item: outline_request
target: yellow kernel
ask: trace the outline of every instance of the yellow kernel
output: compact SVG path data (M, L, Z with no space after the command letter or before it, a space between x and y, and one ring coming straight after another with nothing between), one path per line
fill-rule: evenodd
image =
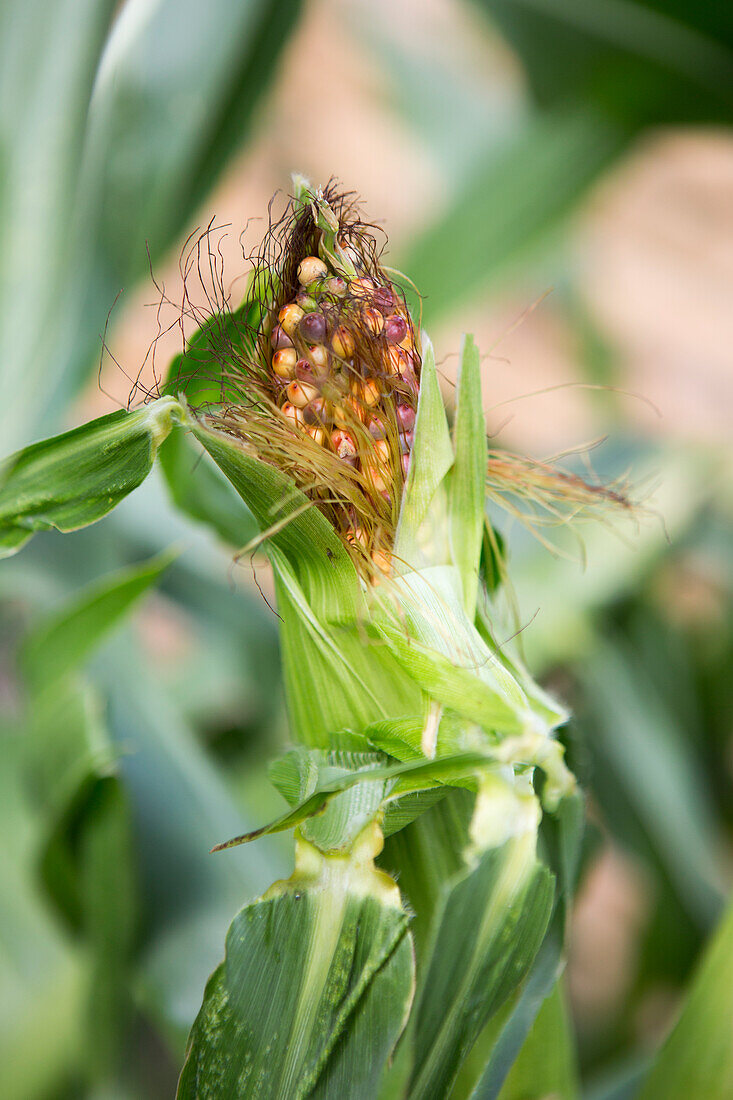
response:
M356 298L364 298L369 296L375 287L374 280L368 277L358 277L351 280L349 284L349 290L352 296Z
M305 408L308 404L318 396L318 392L317 388L305 382L294 380L287 386L287 395L290 402L299 409Z
M391 344L388 349L385 362L389 373L397 375L403 372L409 364L409 357L406 351L399 347Z
M288 336L292 338L298 324L304 315L304 311L295 303L289 303L280 310L278 316L279 323L282 329Z
M380 401L381 394L379 388L373 379L368 379L356 387L357 399L362 402L365 407L372 407Z
M314 369L318 373L323 373L327 372L329 364L329 360L327 348L323 345L318 344L309 348L307 355Z
M390 488L392 479L390 475L390 471L385 467L384 463L367 458L362 459L362 471L371 488L378 493L386 491Z
M297 353L294 348L286 348L278 351L273 355L272 362L272 368L275 374L281 378L293 378L295 367L298 358Z
M390 575L392 570L392 558L390 554L380 549L376 549L372 551L371 558L377 570L386 575Z
M306 428L306 432L318 445L323 446L326 440L326 434L323 428L317 425L312 425L307 427Z
M327 275L328 271L327 265L318 257L314 256L308 256L301 261L298 267L298 278L301 284L306 286L318 279L323 278Z
M333 405L333 415L335 423L340 427L347 428L353 426L355 419L363 423L365 419L365 413L363 408L356 397L349 395L344 398L340 404Z
M331 345L336 356L342 359L348 359L353 356L355 347L353 337L347 328L343 325L339 325L332 336Z
M365 531L359 526L348 531L345 536L348 542L354 545L359 545L366 548L368 544L368 539Z
M287 419L291 421L294 426L300 426L302 423L301 411L289 402L286 401L281 408L282 413Z
M381 462L389 462L391 455L391 448L389 442L385 439L378 439L374 441L373 446L374 453Z
M378 335L384 329L384 318L380 311L366 306L362 311L362 318L366 326L373 334Z

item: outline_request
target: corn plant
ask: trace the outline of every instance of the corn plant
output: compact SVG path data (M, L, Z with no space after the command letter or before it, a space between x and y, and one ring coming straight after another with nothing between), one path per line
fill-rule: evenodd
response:
M296 178L293 199L262 245L241 307L231 310L225 295L171 365L165 384L139 408L118 412L18 452L5 463L0 490L0 546L14 553L39 529L70 531L97 521L144 480L158 452L178 504L231 538L238 525L222 473L255 518L260 533L239 552L266 551L275 579L293 749L272 764L269 776L289 807L274 822L217 844L210 859L227 860L227 850L272 832L295 831L294 871L236 914L190 1035L178 1097L496 1097L530 1045L551 1033L552 1059L535 1059L534 1095L575 1096L576 1080L561 987L566 908L575 880L582 835L582 802L557 735L569 714L532 679L507 635L496 592L507 581L503 546L487 515L487 500L505 506L531 526L576 520L598 508L630 509L622 487L590 484L554 468L489 449L483 420L479 352L469 336L462 343L452 432L438 383L433 347L409 309L409 282L384 266L374 235L353 197ZM69 661L63 632L48 645L37 679ZM210 461L194 493L182 474L201 453ZM123 606L146 579L128 578L129 596L112 595ZM665 1081L677 1073L662 1061L655 1072Z

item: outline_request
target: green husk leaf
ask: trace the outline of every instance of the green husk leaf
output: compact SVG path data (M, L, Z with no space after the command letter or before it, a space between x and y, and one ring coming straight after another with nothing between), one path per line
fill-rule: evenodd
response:
M268 551L274 548L283 555L314 613L319 619L337 617L351 621L363 613L363 597L354 565L332 526L325 517L285 474L253 457L230 438L198 422L193 425L193 433L202 444L251 510L263 533L272 531L267 540Z
M270 532L264 544L275 570L279 610L282 620L282 641L291 720L296 737L307 744L328 747L332 735L347 727L358 728L396 713L413 712L421 706L421 696L409 679L401 674L383 648L371 646L367 655L365 629L368 613L364 591L352 561L331 524L285 474L247 454L239 444L200 423L192 430L251 510L263 534Z
M562 971L567 913L575 886L584 824L584 807L581 794L576 793L561 800L555 813L543 817L540 833L544 858L555 876L557 884L554 909L544 941L510 1012L497 1031L488 1036L484 1067L471 1095L471 1100L496 1100L529 1035L543 1004L554 988Z
M239 401L242 391L227 377L227 365L241 358L245 360L255 353L257 329L264 315L264 308L257 295L258 286L251 276L244 302L238 309L216 313L206 321L187 339L184 350L171 360L162 393L174 398L184 392L187 403L198 410Z
M462 605L460 577L455 569L439 566L407 574L395 581L396 606L392 608L384 600L381 606L385 614L373 616L372 628L399 664L429 696L485 729L516 734L534 721L525 692L520 684L488 648L466 615Z
M218 1100L223 1096L246 1096L258 1100L315 1097L373 1097L384 1066L404 1025L414 989L412 953L407 930L408 919L393 881L373 867L373 856L379 847L379 831L369 828L348 856L324 857L304 841L299 842L294 875L287 882L274 885L264 897L245 907L236 917L227 936L226 959L209 981L201 1011L193 1028L177 1094L180 1100Z
M414 712L422 706L422 694L413 682L396 667L385 647L369 645L365 624L358 620L349 628L339 621L318 620L285 559L271 550L270 555L275 565L279 612L282 617L281 637L290 716L293 730L299 740L307 744L328 747L339 742L343 728L363 728L372 722L394 714ZM331 614L338 618L338 608L334 607Z
M95 522L105 515L142 482L150 471L158 448L182 413L179 403L171 397L163 397L134 412L116 412L60 435L29 446L8 458L0 470L0 557L15 553L36 531L55 528L61 531L71 531Z
M461 575L464 607L470 620L475 616L484 528L485 484L488 448L483 409L479 352L471 335L464 335L462 343L456 390L456 413L454 431L455 461L449 476L451 556Z
M254 520L233 488L210 459L187 433L180 431L171 433L160 448L159 459L173 501L179 510L198 522L206 524L226 543L234 547L243 547L256 536L258 528Z
M461 1064L487 1021L521 982L533 962L546 931L553 901L553 875L535 859L534 849L535 839L531 830L500 847L483 852L474 868L465 870L447 882L433 922L430 953L421 982L421 993L416 1007L413 1040L413 1071L407 1096L412 1100L448 1095Z
M423 333L423 353L418 404L411 464L404 490L395 543L395 559L414 569L424 565L444 564L450 560L447 543L448 523L448 503L442 484L453 463L454 456L443 401L439 387L432 344Z

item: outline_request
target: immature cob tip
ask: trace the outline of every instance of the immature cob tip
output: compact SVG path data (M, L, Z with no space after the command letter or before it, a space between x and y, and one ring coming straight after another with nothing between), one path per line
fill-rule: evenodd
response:
M263 317L256 336L254 361L237 364L243 399L209 419L257 452L258 457L285 470L333 523L357 565L369 577L390 572L392 546L412 449L421 363L416 331L404 295L380 265L380 252L372 228L361 220L356 199L330 186L323 191L312 189L302 177L294 177L294 194L282 219L269 231L255 269L253 284L265 288Z

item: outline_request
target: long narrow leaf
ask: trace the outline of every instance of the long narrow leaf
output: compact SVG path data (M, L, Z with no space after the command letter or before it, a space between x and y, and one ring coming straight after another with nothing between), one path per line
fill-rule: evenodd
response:
M116 412L56 437L32 445L8 458L0 469L0 555L16 552L36 531L53 528L69 531L91 524L105 515L142 482L150 471L157 449L182 413L178 402L166 396L134 412Z
M728 908L714 937L708 946L692 986L680 1018L652 1068L638 1096L638 1100L686 1100L693 1097L703 1097L707 1100L727 1100L733 1093L733 1037L731 1033L733 1018L733 903Z
M89 586L68 605L48 619L26 638L21 655L23 671L34 688L40 689L78 667L90 654L103 638L128 611L134 602L141 597L156 583L175 557L175 552L164 554L140 565L128 568Z

